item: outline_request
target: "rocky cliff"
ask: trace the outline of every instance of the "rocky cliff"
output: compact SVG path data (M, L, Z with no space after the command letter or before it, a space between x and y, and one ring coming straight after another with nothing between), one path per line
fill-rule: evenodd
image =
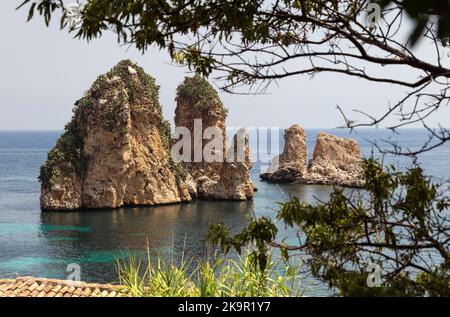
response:
M285 145L283 153L274 158L267 172L260 175L263 180L274 182L284 182L314 184L323 184L353 187L360 187L364 185L364 181L361 156L359 145L355 140L349 139L344 139L328 134L322 132L318 134L312 160L306 166L307 156L306 136L303 129L296 124L285 131Z
M41 168L40 179L42 188L41 193L41 207L45 210L64 210L84 208L114 208L124 206L150 205L188 201L195 195L195 185L189 175L182 167L172 161L170 154L170 126L163 118L158 95L159 88L152 77L148 76L142 69L130 61L122 61L109 72L99 77L88 92L75 105L73 117L55 146L48 154L48 159Z
M253 185L250 179L249 171L251 167L251 158L248 146L248 138L243 130L234 137L230 154L228 154L225 121L227 112L216 91L205 79L198 75L193 77L186 77L177 90L177 106L175 112L175 124L177 129L183 129L190 137L190 147L181 148L182 164L197 184L197 194L200 199L217 199L244 200L253 198ZM236 158L235 152L240 145L240 150L247 155L240 161L231 158ZM240 142L235 141L240 133L241 137ZM175 142L186 136L182 135Z

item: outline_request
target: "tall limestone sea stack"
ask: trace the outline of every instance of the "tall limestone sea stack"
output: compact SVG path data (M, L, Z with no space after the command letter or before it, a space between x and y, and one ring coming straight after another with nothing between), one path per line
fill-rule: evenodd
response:
M248 137L243 129L234 136L231 150L227 149L226 127L225 123L227 111L214 88L201 76L197 75L193 77L186 77L177 89L177 106L175 112L175 124L178 129L183 128L191 137L191 148L181 150L189 153L180 153L187 159L182 163L186 170L191 174L197 185L197 193L199 198L204 199L243 200L251 199L255 192L250 178L251 158L250 151L248 147ZM235 155L238 150L244 154L242 161ZM206 155L214 159L207 160Z
M67 210L83 208L115 208L123 206L150 205L188 201L195 195L195 185L181 167L173 162L170 156L171 133L169 123L163 119L161 107L158 98L159 87L155 84L155 80L129 60L121 62L106 74L99 77L85 96L76 103L73 117L55 146L48 154L48 159L41 168L40 178L41 184L41 207L45 210Z
M266 173L260 175L261 179L271 182L280 182L333 185L352 187L362 187L364 184L364 175L362 167L362 162L360 150L358 143L354 140L347 138L344 139L322 132L318 134L312 158L306 166L307 156L306 135L303 129L296 124L287 129L284 136L285 144L283 153L274 158Z

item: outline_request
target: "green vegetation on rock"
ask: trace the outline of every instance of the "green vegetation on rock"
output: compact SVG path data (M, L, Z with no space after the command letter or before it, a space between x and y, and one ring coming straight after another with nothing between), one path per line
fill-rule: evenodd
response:
M224 117L228 116L227 115L227 111L219 97L217 92L206 79L199 75L196 75L192 77L186 77L182 84L179 85L177 89L177 99L187 100L191 106L195 109L208 111L218 105Z
M120 79L124 88L117 92L113 98L106 98L108 108L104 124L111 132L118 128L117 121L126 102L130 104L148 103L150 101L156 112L152 118L159 131L164 148L170 156L171 135L171 127L169 121L165 120L163 116L162 108L159 102L159 88L154 78L145 73L144 69L129 60L124 60L119 63L108 72L98 77L83 97L75 103L74 114L70 123L66 125L64 132L58 140L55 147L49 152L47 161L43 164L38 178L45 188L50 188L54 182L70 175L81 175L84 166L83 149L83 129L88 111L94 111L100 100L109 94L107 93L119 87L111 81L116 77ZM169 165L177 177L185 178L186 173L181 165L175 163L170 160ZM120 135L125 136L126 132L121 128Z
M172 157L170 157L169 162L170 169L174 172L176 178L180 180L185 180L188 174L186 170L181 163L174 161Z
M169 121L165 120L163 116L162 106L159 101L159 91L160 87L156 84L156 80L145 72L143 68L138 66L130 60L123 60L105 75L109 78L116 76L120 77L125 82L129 103L138 103L145 100L150 100L156 112L156 116L158 119L157 125L164 146L170 155L171 133L171 127ZM139 80L135 80L131 78L133 75L130 71L130 67L135 71Z
M84 165L84 162L82 154L83 144L83 140L78 129L72 120L69 124L66 125L64 132L57 141L55 146L48 154L47 160L41 167L38 179L45 188L50 188L55 181L68 176L73 173L78 174L82 169Z

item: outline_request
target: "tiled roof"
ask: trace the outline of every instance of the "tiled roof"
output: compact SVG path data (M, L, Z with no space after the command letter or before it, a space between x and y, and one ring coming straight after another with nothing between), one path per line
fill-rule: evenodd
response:
M107 284L98 284L72 281L41 278L24 277L13 279L0 279L0 297L120 297L129 296L129 294L123 286L119 286Z

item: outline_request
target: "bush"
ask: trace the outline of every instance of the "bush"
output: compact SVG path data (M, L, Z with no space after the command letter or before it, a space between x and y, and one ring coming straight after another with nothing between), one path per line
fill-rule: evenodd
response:
M145 268L142 262L135 257L130 258L124 262L118 262L118 269L120 281L130 292L134 297L253 297L300 296L299 268L289 263L285 264L285 271L281 274L276 271L277 263L270 258L266 269L262 271L256 268L250 256L246 255L235 260L219 257L211 261L198 262L192 271L189 262L182 258L179 265L170 264L160 258L154 262L149 257Z

